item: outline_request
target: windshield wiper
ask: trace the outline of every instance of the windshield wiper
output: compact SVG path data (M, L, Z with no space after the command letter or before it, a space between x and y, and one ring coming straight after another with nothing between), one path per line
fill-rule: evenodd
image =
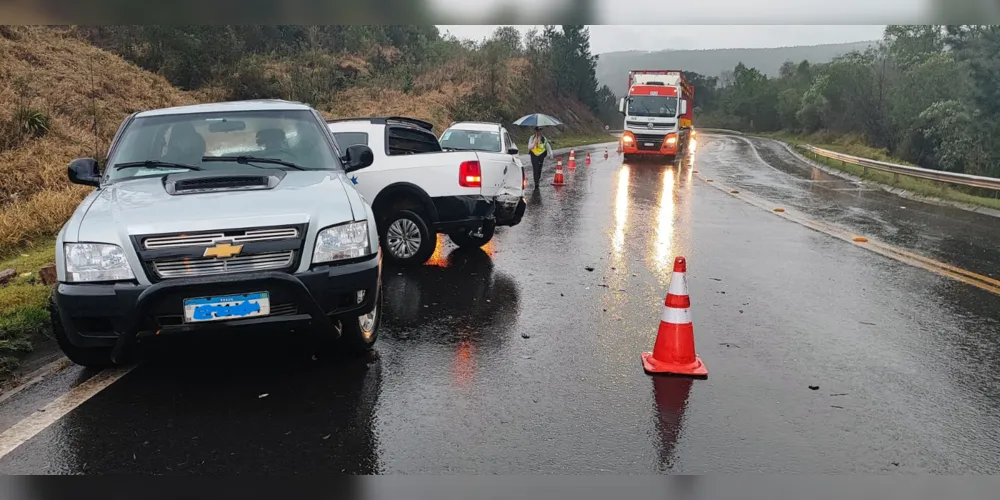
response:
M199 171L204 170L200 167L191 165L155 160L144 160L146 161L127 162L114 165L113 169L118 170L143 167L146 168L177 168L195 171Z
M203 161L212 162L234 162L242 164L259 163L264 163L281 165L292 169L304 171L308 169L297 164L276 158L272 158L249 156L207 156L202 158Z

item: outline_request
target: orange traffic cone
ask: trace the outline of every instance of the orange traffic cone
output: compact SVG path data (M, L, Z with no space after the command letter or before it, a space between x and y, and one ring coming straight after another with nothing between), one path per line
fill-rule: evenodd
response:
M553 186L561 186L565 185L563 170L562 165L562 158L560 157L557 161L557 165L553 182Z
M591 157L590 152L587 152L585 163L586 165L590 165L591 163Z
M660 324L652 353L646 352L642 353L642 361L645 371L650 374L669 374L699 377L707 377L708 372L701 359L696 355L694 342L693 325L691 320L690 305L686 280L686 262L684 257L676 257L673 274L662 312Z
M576 166L575 155L575 151L571 150L569 154L568 167L569 170L575 170Z

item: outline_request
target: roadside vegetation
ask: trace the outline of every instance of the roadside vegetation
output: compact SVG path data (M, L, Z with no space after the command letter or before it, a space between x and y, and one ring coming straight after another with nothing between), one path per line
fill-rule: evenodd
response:
M350 26L0 26L0 162L8 167L0 182L0 271L15 271L0 286L0 373L15 367L17 355L31 349L32 341L49 328L46 308L49 292L37 272L53 259L52 238L90 189L69 184L65 168L73 158L87 156L101 159L121 121L132 111L222 100L279 98L306 102L330 117L403 115L428 120L438 133L456 120L495 120L507 124L523 148L527 133L509 124L524 113L543 112L560 118L566 126L547 132L561 148L608 141L601 116L617 109L610 89L598 87L594 72L596 57L590 54L588 31L581 25L553 26L523 36L514 28L501 28L484 41L464 41L439 33L435 26L392 25Z
M804 142L853 155L946 171L1000 177L1000 143L992 139L1000 135L1000 26L903 26L887 26L882 40L868 49L850 53L823 64L786 61L776 77L770 78L757 69L741 64L717 78L700 77L695 97L699 125L762 134L777 134L792 142ZM898 182L880 173L871 173L868 178L915 192L979 205L996 206L996 192L959 186L949 187L901 176ZM851 170L834 161L832 167Z

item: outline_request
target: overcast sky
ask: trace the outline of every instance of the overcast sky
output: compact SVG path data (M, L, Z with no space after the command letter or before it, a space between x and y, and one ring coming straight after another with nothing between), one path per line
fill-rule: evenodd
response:
M810 45L875 40L880 38L885 25L784 25L772 26L760 25L656 26L595 25L590 27L592 54L626 50L640 50L738 48L773 47L801 45ZM450 32L461 38L481 39L490 35L499 25L440 25L439 29ZM523 32L542 26L522 26L516 27Z

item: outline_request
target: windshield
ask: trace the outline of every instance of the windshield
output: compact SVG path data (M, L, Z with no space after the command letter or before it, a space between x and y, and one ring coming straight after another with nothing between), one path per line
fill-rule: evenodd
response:
M290 169L284 165L270 163L266 164L206 161L202 158L229 156L250 156L275 159L292 163L306 170L334 169L342 167L333 149L323 137L324 129L312 113L306 110L267 110L166 115L137 118L128 126L108 163L107 175L108 181L186 171L188 169L151 165L143 167L117 169L113 167L136 162L166 162L192 166L205 171L220 170L269 168Z
M499 131L480 131L456 129L450 129L445 131L440 140L441 147L445 149L464 150L470 150L488 152L501 152L501 143Z
M629 98L628 111L628 115L635 116L660 117L677 117L677 106L678 98L670 96L634 96Z

